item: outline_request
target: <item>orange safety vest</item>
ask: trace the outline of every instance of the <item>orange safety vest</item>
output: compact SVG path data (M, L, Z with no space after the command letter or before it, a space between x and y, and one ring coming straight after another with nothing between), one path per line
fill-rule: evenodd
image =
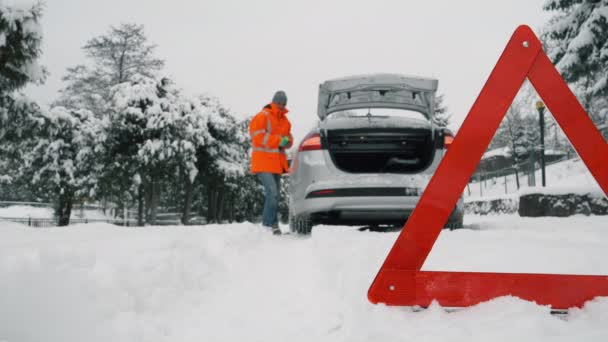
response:
M290 132L292 126L286 116L288 109L281 110L276 104L272 103L263 108L251 121L249 127L249 133L252 140L251 173L255 173L268 172L268 173L281 174L288 172L288 164L285 150L292 146L293 138ZM290 141L285 147L279 147L280 140L284 136L289 136Z

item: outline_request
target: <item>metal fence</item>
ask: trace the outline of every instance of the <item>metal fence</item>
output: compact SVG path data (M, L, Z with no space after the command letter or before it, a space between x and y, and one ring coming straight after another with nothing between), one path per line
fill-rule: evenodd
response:
M37 218L33 218L29 217L27 218L19 217L21 218L7 217L0 217L0 221L5 221L18 223L26 225L30 227L39 228L48 228L57 226L57 219ZM70 225L77 224L100 223L107 223L119 226L137 226L137 220L124 220L120 219L116 220L106 219L84 219L70 219Z
M483 188L486 187L486 182L492 182L496 179L504 178L505 194L517 191L520 188L514 189L508 189L507 184L507 177L515 175L517 171L520 178L520 182L525 179L529 182L532 178L532 182L536 182L535 175L536 171L540 170L540 165L537 163L527 165L523 164L516 165L498 170L487 172L476 172L472 177L466 187L466 193L470 196L472 192L470 187L478 184L479 188L480 196L483 196ZM547 166L570 160L574 160L579 157L572 158L564 157L545 163L546 167ZM520 184L519 187L533 186L533 184ZM530 167L534 164L534 168Z
M18 223L26 225L30 227L39 228L44 228L57 227L57 220L55 219L42 218L4 217L0 217L0 221L5 221ZM70 220L70 225L79 224L102 223L109 223L117 226L132 227L141 227L135 219L124 220L120 219L113 220L111 219L85 219L74 218ZM180 219L163 219L155 221L155 226L179 226L183 225ZM193 220L189 223L192 225L203 225L207 222L199 220Z
M114 219L110 218L89 219L76 214L80 210L102 210L103 206L95 204L76 205L73 209L69 224L108 223L118 226L133 227L138 227L137 211L130 208L127 212L128 215L126 220L119 218ZM57 218L14 217L0 217L0 221L5 221L14 222L26 225L30 227L41 228L57 227ZM181 219L182 213L173 211L158 212L154 225L157 226L173 226L182 225ZM5 201L0 201L0 208L14 206L29 206L39 208L47 208L52 209L52 204L41 202L27 202ZM188 225L203 225L207 223L206 219L191 212ZM125 212L121 209L117 209L122 213ZM144 222L144 225L149 224Z
M76 215L83 210L96 210L117 211L124 213L123 209L112 207L107 207L97 204L76 204L72 210L72 216L69 224L108 223L118 226L135 227L139 226L136 217L136 211L132 209L127 210L128 215L126 220L122 218L98 218L94 219L83 217L85 215ZM14 222L26 225L30 227L41 228L58 227L58 222L56 218L52 218L16 217L11 217L9 212L8 217L0 217L0 221L5 221ZM15 206L26 206L38 208L47 208L52 210L53 207L51 203L37 202L13 201L0 201L0 208ZM168 217L163 214L159 214L159 220L157 220L157 225L177 225L181 224L180 220L172 214Z

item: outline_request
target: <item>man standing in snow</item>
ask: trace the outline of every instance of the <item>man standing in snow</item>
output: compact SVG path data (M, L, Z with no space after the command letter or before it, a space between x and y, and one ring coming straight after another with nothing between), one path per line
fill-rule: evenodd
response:
M280 197L280 179L281 175L288 172L288 164L285 150L291 147L293 143L293 138L290 131L292 126L286 116L288 111L285 107L287 102L287 97L284 91L277 91L274 95L271 103L265 106L250 122L249 131L252 142L251 173L257 174L264 188L265 199L263 213L263 226L271 230L276 236L281 234L278 224L278 208Z

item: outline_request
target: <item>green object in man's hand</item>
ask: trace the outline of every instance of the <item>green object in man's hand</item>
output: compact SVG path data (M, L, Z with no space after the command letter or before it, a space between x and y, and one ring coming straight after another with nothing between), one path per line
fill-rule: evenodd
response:
M283 136L280 141L279 146L282 147L286 146L289 142L289 140L290 140L288 136Z

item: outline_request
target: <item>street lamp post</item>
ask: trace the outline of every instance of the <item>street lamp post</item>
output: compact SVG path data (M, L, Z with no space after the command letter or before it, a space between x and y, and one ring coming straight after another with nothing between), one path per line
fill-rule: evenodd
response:
M545 187L546 185L545 161L545 155L544 132L544 120L544 114L546 107L542 101L538 101L536 104L536 107L539 114L540 138L540 156L541 166L542 186Z

